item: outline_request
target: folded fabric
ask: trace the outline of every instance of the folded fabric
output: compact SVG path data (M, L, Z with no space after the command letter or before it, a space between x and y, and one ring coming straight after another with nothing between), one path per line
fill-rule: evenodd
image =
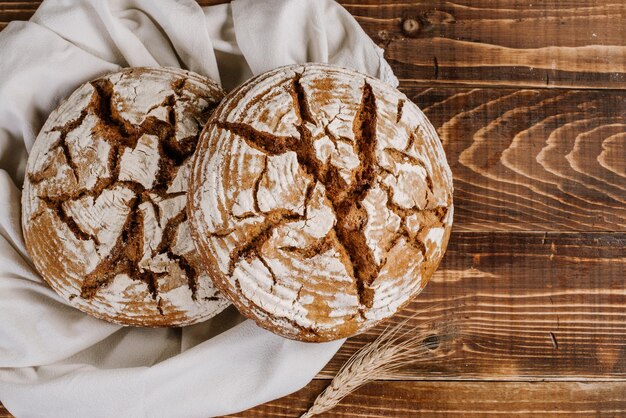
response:
M20 222L20 191L28 152L49 113L81 83L126 66L174 66L192 70L220 82L228 90L255 74L283 65L313 61L328 62L361 71L398 85L379 48L369 38L347 11L331 0L236 0L232 3L202 8L193 0L45 0L30 22L12 22L0 35L0 202L0 314L0 400L16 417L205 417L237 412L293 392L307 384L331 358L344 341L321 344L309 344L283 339L242 318L232 307L211 320L190 327L171 329L125 328L93 318L65 304L41 279L29 260L22 237Z

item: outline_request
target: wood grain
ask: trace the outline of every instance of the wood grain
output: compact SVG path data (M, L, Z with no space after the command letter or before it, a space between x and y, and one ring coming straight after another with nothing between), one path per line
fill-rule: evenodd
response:
M426 417L454 416L473 417L500 415L510 415L513 410L517 416L548 417L557 415L566 416L620 416L626 414L626 382L432 382L376 382L368 384L349 396L333 411L320 416L320 418L335 416L347 417L396 418L421 416ZM303 413L329 382L322 380L315 380L305 388L284 398L264 404L238 414L228 415L232 417L297 417ZM0 404L0 418L13 418L11 414Z
M503 381L544 381L548 380L589 381L607 380L606 385L581 387L601 387L610 392L623 389L626 382L626 300L626 233L498 233L454 232L441 268L424 291L408 308L389 321L396 322L416 312L428 309L407 325L415 329L413 337L427 340L431 354L404 370L403 381L373 384L369 397L384 397L387 404L400 403L410 411L441 407L445 413L446 404L465 412L482 410L481 400L500 413L510 408L522 407L498 392L497 387L519 387ZM525 384L520 386L527 408L544 408L546 400L552 402L549 408L567 408L578 384L551 383L541 390L532 391L536 386ZM240 416L281 413L293 416L318 394L323 383L315 381L299 394L304 399L289 397ZM330 378L354 351L377 336L383 325L349 340L319 376L323 379ZM339 412L348 413L355 404L367 405L370 414L390 414L371 399L358 397L347 401ZM457 386L471 389L454 389L457 380L482 380L486 386ZM406 386L409 379L439 381L429 386ZM503 380L495 386L487 381ZM440 404L434 400L447 399L446 403ZM517 389L507 389L506 393L516 393ZM395 393L395 387L407 388ZM604 398L603 392L598 392L599 400Z
M425 339L431 349L427 357L406 368L400 380L374 382L348 397L330 416L366 416L377 417L522 415L531 416L626 416L626 132L626 2L587 0L458 0L452 1L340 0L371 37L386 50L386 56L401 81L401 89L424 110L441 135L455 179L455 229L443 264L423 293L391 323L428 308L408 325L415 328L414 337ZM302 391L235 416L297 416L305 410L349 355L377 335L381 326L349 341L318 377ZM11 20L27 20L34 12L40 1L0 1L0 31ZM225 0L198 0L201 5L218 4ZM0 404L0 418L11 416Z
M8 23L14 20L28 20L34 13L41 1L0 1L0 30L4 29Z
M8 24L10 22L15 20L24 21L30 19L43 0L20 1L10 0L0 1L0 30L4 29ZM219 4L228 3L230 0L198 0L197 2L202 6L209 6Z
M516 230L537 231L625 231L626 224L626 92L547 89L513 89L405 88L407 95L422 108L441 136L454 177L455 227L458 231Z
M626 379L626 258L626 233L565 234L561 233L480 233L454 232L442 265L424 291L402 312L391 318L388 322L395 323L416 312L423 311L407 325L413 327L412 338L427 339L432 349L429 355L404 370L404 379L484 379L488 380L601 379ZM352 353L366 342L374 339L386 324L348 340L319 377L331 377Z
M566 90L436 89L419 90L406 83L402 87L426 112L438 129L444 141L455 176L457 210L456 223L458 230L574 230L578 231L613 230L623 231L625 226L626 166L624 155L626 147L626 95L621 92L579 91ZM575 18L579 20L588 15L593 22L599 19L604 31L620 18L623 3L609 3L602 5L592 2L561 3L559 8L552 2L541 2L525 9L507 9L507 1L492 3L472 3L472 7L459 3L442 3L437 6L452 8L473 21L490 16L484 9L505 17L517 12L522 22L530 19L553 22L555 13L562 13L562 19ZM358 16L366 29L382 24L376 19L362 19L363 12L389 14L408 5L402 3L383 2L380 8L365 4L345 2L346 6ZM12 18L11 10L34 10L34 2L1 3L0 20ZM573 49L580 40L574 32L545 28L547 32L560 34L557 40ZM612 31L599 39L626 42L626 36L614 36ZM618 67L623 63L618 55L611 60L611 66ZM410 6L429 16L422 3ZM506 33L531 33L515 26ZM534 36L528 42L547 42L543 38ZM396 41L403 44L413 42L413 37ZM418 59L421 54L411 52L410 59ZM474 34L472 26L463 30ZM497 39L506 39L497 34L490 34ZM400 70L402 66L396 63L395 70ZM448 21L441 16L442 25ZM510 48L520 45L506 44Z
M567 1L547 0L472 0L413 2L393 0L340 0L341 4L354 15L366 32L380 45L386 48L386 57L405 84L486 85L550 87L559 86L605 88L626 88L626 3L619 1L571 0ZM0 5L0 30L11 20L27 20L32 14L40 1L2 1ZM199 0L203 6L227 2L224 0Z
M408 2L393 0L342 0L342 4L353 14L365 30L378 44L386 49L386 58L393 65L396 75L406 83L431 84L495 85L548 87L557 86L608 88L622 88L626 86L626 3L622 1L558 0L473 0Z
M524 382L376 382L367 385L345 398L336 409L318 417L378 417L382 418L446 417L459 417L512 416L510 415L531 417L578 416L582 417L597 416L616 417L626 415L626 382L599 382L591 383L569 382L532 383ZM298 417L311 405L317 393L321 392L327 383L323 381L314 381L308 387L277 402L273 402L236 414L231 417Z

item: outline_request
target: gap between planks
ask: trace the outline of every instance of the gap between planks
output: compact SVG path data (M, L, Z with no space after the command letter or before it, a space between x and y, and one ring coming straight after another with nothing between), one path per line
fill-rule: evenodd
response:
M569 92L582 91L591 92L595 91L605 93L626 91L626 86L622 87L610 86L587 86L583 85L571 86L556 85L554 86L541 83L534 84L530 83L513 83L501 82L497 80L487 80L475 82L471 81L461 81L439 80L417 79L398 78L400 84L398 88L401 90L413 88L422 88L451 89L485 89L528 90L544 90Z
M371 382L436 382L443 383L447 382L454 383L469 383L473 382L478 383L484 383L495 382L504 383L508 382L513 383L561 382L584 383L609 383L613 382L618 383L626 383L626 378L613 378L565 376L567 377L553 376L543 376L539 377L523 376L518 377L506 376L500 378L493 376L486 378L480 378L474 377L462 378L457 376L452 378L448 377L430 377L419 376L411 377L409 374L395 378L383 378L377 379ZM331 381L335 375L322 372L313 378L313 381Z

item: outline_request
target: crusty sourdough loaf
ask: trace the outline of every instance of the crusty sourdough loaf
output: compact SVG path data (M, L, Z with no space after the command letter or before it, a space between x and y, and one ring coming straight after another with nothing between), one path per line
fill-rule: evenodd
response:
M244 315L255 320L259 325L288 338L309 341L325 341L353 335L392 315L422 289L443 257L452 224L452 178L440 140L425 116L404 94L378 80L355 72L326 65L308 64L280 68L258 76L227 95L208 122L201 134L191 173L189 214L191 229L199 253L216 286Z
M190 324L212 317L229 304L215 289L210 279L199 267L197 255L189 233L186 208L189 167L199 134L211 111L223 97L223 91L211 80L183 70L166 68L133 68L105 76L80 87L51 114L38 136L29 156L22 198L22 225L27 248L37 269L48 283L72 305L99 318L126 325L147 326L169 326Z

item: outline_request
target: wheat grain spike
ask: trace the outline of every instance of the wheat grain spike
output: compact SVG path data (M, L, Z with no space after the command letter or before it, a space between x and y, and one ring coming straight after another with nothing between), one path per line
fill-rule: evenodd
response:
M327 411L333 408L346 396L368 382L378 379L389 379L397 377L396 372L406 365L423 359L430 351L423 341L427 335L420 333L416 335L409 335L415 330L405 326L408 322L427 309L423 309L392 327L388 326L374 341L367 344L355 353L341 368L330 384L315 400L310 409L303 414L300 418L309 418ZM421 325L429 325L430 320Z

